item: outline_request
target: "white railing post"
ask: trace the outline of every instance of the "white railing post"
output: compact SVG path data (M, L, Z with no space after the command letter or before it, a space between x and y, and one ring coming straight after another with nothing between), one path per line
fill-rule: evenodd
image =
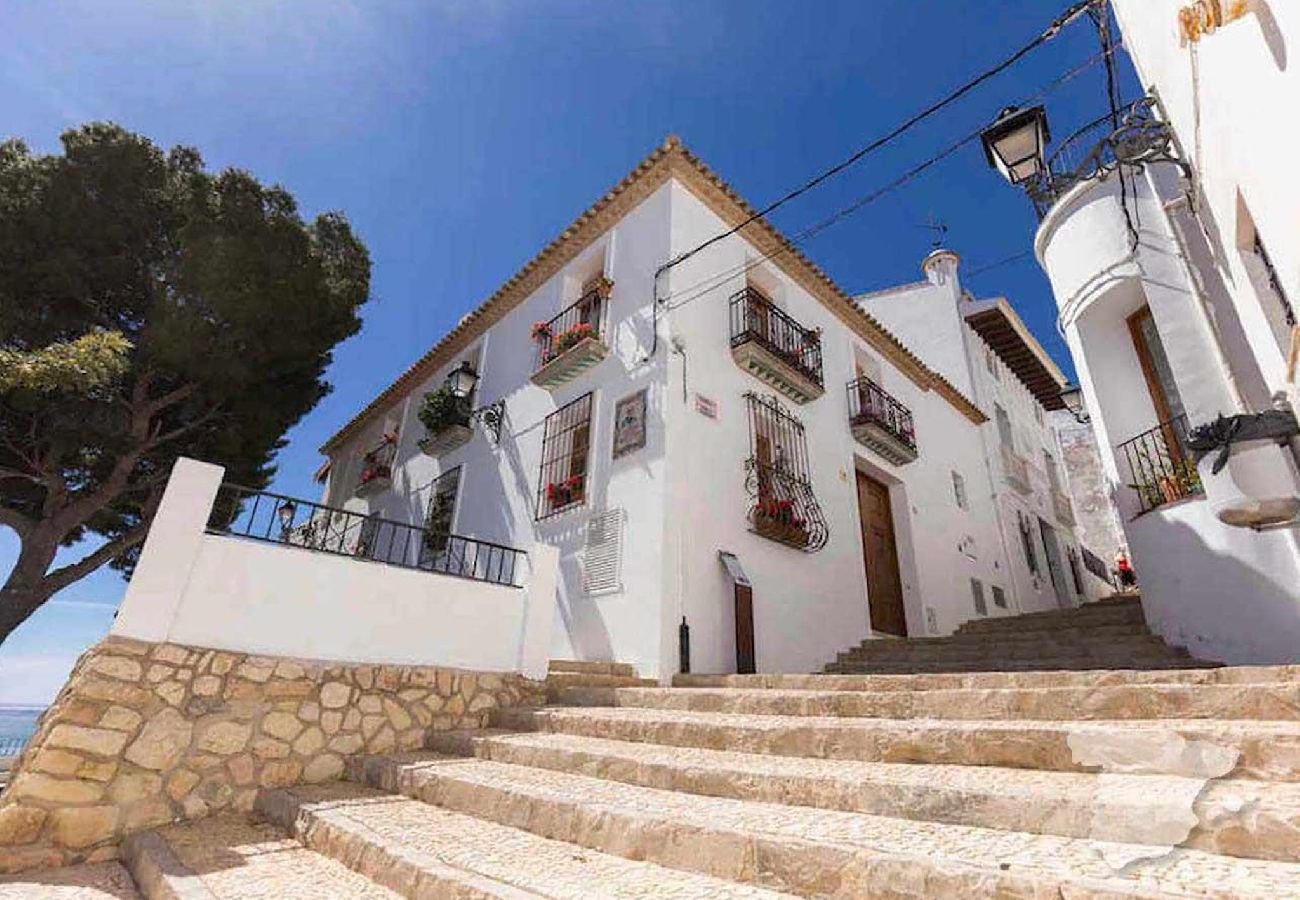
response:
M159 643L166 639L188 582L225 471L223 467L183 457L176 460L124 598L110 634Z

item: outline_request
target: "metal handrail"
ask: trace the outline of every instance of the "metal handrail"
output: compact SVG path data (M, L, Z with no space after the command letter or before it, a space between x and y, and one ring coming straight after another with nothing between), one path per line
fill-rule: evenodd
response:
M1195 462L1187 446L1188 427L1186 415L1179 415L1117 445L1117 456L1122 455L1126 462L1131 480L1128 485L1135 493L1139 502L1139 515L1164 505L1202 494L1204 490Z
M767 298L752 288L747 287L732 296L730 302L731 347L735 348L751 341L761 345L819 386L823 386L821 337L818 331L805 328L797 321L778 308Z
M604 306L608 295L599 287L592 287L585 291L579 299L548 321L535 326L534 338L538 345L538 370L572 347L565 345L567 341L577 342L579 333L600 339L603 333Z
M207 526L210 532L358 559L518 588L519 562L525 551L503 545L438 531L271 492L225 483L220 486Z
M849 382L847 388L850 424L858 424L869 421L878 424L913 450L917 449L917 444L912 411L870 379L864 376Z

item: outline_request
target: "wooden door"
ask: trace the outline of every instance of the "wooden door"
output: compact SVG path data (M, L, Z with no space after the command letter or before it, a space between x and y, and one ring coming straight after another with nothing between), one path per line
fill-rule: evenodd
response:
M867 583L870 620L873 630L902 637L907 634L902 588L889 492L887 486L858 471L857 485Z
M738 674L752 674L756 672L752 588L744 585L734 584L734 591L736 658L736 670Z

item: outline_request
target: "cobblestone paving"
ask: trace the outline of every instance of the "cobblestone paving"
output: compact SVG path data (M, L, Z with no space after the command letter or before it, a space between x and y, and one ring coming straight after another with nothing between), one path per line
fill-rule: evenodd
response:
M454 762L443 758L407 765L417 771L418 796L451 806L469 805L477 815L519 822L547 822L556 837L592 835L585 823L600 819L599 834L612 835L619 819L634 829L660 822L681 841L697 840L702 856L709 841L734 840L737 835L777 838L791 845L793 854L809 844L854 849L910 861L922 869L933 861L1022 873L1049 883L1062 879L1116 887L1127 884L1133 891L1158 891L1196 896L1277 898L1300 897L1300 864L1239 859L1180 849L1144 848L1159 857L1117 873L1101 856L1104 842L1039 835L790 806L707 797L639 787L580 776L478 760Z
M108 862L32 872L18 875L0 876L0 900L139 900L140 896L130 875L118 862Z
M195 873L205 887L219 900L394 900L400 896L377 885L338 862L306 849L270 825L250 822L245 814L227 812L196 823L165 828L159 832L180 861Z
M567 900L586 898L746 898L770 900L786 896L751 885L737 884L613 856L443 809L416 800L381 793L356 786L343 784L293 789L289 792L306 802L312 813L409 858L425 855L447 865L490 878L539 896Z

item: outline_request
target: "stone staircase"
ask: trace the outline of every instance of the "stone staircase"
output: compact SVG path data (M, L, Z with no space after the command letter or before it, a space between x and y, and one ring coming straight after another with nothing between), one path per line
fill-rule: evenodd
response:
M951 636L898 639L869 639L843 653L823 670L829 674L899 674L929 672L1129 670L1204 668L1214 664L1194 659L1184 649L1171 647L1149 631L1137 596L1118 595L1082 607L968 621Z
M226 814L137 836L127 843L124 860L144 897L213 900L283 897L619 898L623 897L1062 898L1177 897L1300 898L1300 667L847 675L678 676L670 687L612 684L636 677L624 669L556 666L552 706L500 711L486 730L438 733L423 753L354 758L340 783L261 790L252 816Z

